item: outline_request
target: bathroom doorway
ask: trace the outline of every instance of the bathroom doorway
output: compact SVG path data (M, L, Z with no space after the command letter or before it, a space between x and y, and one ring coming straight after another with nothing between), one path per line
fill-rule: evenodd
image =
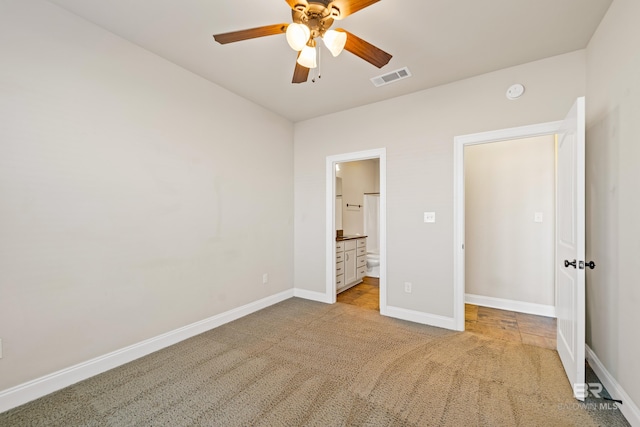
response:
M336 163L336 282L337 302L348 304L367 309L379 310L380 245L379 232L379 158Z
M338 300L337 295L340 291L344 294L341 298L357 304L359 298L367 294L360 302L366 302L366 308L374 308L385 314L386 304L386 149L376 149L367 151L327 157L326 238L326 284L326 299L333 303ZM347 262L356 266L355 275L352 267L348 267ZM371 301L374 292L377 296L377 301ZM358 285L363 289L355 289ZM371 239L365 237L371 234Z

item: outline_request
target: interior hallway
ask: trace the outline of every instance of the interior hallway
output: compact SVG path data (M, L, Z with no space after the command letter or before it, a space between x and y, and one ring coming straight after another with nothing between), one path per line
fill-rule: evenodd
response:
M507 341L513 341L544 348L556 349L556 318L540 316L466 304L465 309L465 330L472 333L476 333ZM337 295L337 302L357 306L366 309L379 311L379 278L365 277L363 282Z

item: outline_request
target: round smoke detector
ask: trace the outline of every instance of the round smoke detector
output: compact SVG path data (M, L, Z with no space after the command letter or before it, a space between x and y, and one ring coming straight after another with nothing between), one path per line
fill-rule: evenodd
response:
M509 100L514 100L520 98L523 94L525 90L524 86L521 84L515 84L511 86L507 89L506 96Z

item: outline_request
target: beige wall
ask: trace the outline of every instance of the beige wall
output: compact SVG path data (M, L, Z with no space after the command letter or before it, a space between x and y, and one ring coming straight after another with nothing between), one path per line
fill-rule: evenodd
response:
M4 350L0 365L0 391L16 385L229 310L292 287L293 205L293 127L290 122L48 3L39 1L0 1L0 240L0 335ZM269 285L262 285L262 273L269 273Z
M466 293L483 296L551 306L555 306L554 262L555 248L555 137L547 136L475 145L465 147L465 279ZM534 215L537 211L543 214L542 222L534 222Z
M327 156L385 147L387 151L387 195L388 305L433 314L452 317L453 310L453 138L459 135L558 120L563 119L578 96L585 95L584 50L503 70L366 106L295 124L294 176L295 182L295 232L294 277L297 286L316 292L325 292L325 163ZM518 101L508 101L505 96L506 89L516 81L526 85L527 93ZM315 131L328 119L332 124L332 138ZM435 211L437 223L423 224L424 211ZM403 293L404 281L413 282L413 294Z
M341 163L339 175L342 179L342 221L343 231L345 235L364 235L364 193L372 193L379 192L379 159L366 160ZM347 207L347 204L354 205L360 205L361 207L357 209Z
M615 0L587 48L587 258L597 264L596 270L587 271L587 343L636 404L640 405L640 343L638 339L638 326L640 322L640 286L638 264L640 257L640 164L640 27L638 23L640 4L637 0Z
M387 147L389 305L451 317L452 311L452 140L457 135L562 119L576 97L585 94L584 51L577 52L495 72L429 90L331 115L333 131L331 140L313 132L326 116L292 125L285 120L45 2L0 2L0 334L4 351L0 366L1 390L293 287L323 292L325 287L324 167L326 155ZM640 254L637 192L640 125L640 32L636 21L640 8L636 0L615 0L586 51L588 128L587 137L587 251L599 266L587 275L587 342L636 403L640 401L640 346L635 339L640 295L636 267ZM516 81L528 87L523 98L512 103L504 98L505 89ZM437 211L437 224L422 224L422 211ZM413 295L402 293L402 282L413 281ZM269 272L270 285L261 285L263 272Z

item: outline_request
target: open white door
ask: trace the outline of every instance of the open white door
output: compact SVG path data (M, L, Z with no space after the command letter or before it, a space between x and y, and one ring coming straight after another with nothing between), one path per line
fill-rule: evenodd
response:
M577 99L558 132L557 149L557 188L556 279L557 349L576 399L584 400L588 392L585 382L585 223L585 99L582 97Z

